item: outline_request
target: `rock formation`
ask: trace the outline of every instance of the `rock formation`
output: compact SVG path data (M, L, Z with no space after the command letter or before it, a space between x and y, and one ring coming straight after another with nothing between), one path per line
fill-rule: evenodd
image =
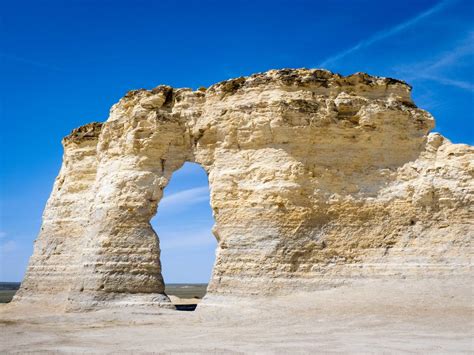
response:
M106 123L92 123L76 129L63 140L64 154L63 164L44 213L43 223L25 279L15 302L49 302L73 310L122 305L169 305L161 274L159 241L150 224L171 174L187 162L198 162L208 173L215 224L213 232L218 242L216 261L208 290L209 295L242 295L288 293L296 289L309 291L362 278L392 278L441 277L470 272L473 211L473 147L452 143L437 133L429 133L435 124L430 114L416 107L410 96L410 86L398 80L370 76L362 73L343 77L325 70L283 69L225 81L197 91L160 86L154 89L130 91L113 107Z

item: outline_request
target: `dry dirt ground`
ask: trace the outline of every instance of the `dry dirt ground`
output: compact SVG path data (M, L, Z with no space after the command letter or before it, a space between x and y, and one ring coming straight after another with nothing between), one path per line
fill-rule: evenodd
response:
M301 293L270 298L257 298L235 299L216 297L207 298L194 313L161 309L146 309L126 308L85 313L71 313L61 314L49 309L24 308L10 304L0 306L0 354L37 352L50 353L220 353L394 353L402 352L417 353L473 353L473 291L471 278L451 279L440 280L366 281L350 285L309 293Z

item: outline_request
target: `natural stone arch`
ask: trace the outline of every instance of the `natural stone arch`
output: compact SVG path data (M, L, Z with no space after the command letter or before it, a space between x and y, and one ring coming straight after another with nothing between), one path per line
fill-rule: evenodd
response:
M54 293L62 305L68 297L71 310L125 304L166 305L154 232L149 223L171 174L186 161L199 163L208 173L218 247L215 266L208 290L210 297L221 294L239 295L290 292L296 289L312 290L361 278L378 277L382 275L414 277L421 269L410 265L422 263L425 274L441 275L466 271L469 266L468 250L470 234L468 220L473 187L466 167L472 156L472 147L453 145L439 135L427 133L433 128L433 117L413 104L408 85L397 80L373 77L360 73L345 77L322 70L297 69L273 71L219 83L202 92L160 86L155 89L131 91L112 108L109 119L103 124L90 124L76 130L64 140L65 153L63 166L45 212L43 227L23 285L16 300L28 300ZM42 283L54 284L52 289L43 288Z

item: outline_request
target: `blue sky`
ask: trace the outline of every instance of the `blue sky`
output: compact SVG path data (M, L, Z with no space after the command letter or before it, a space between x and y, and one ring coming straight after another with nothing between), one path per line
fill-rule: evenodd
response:
M301 0L243 1L121 1L80 0L58 1L0 1L0 116L3 128L0 132L0 281L18 281L22 279L41 221L41 214L60 166L62 153L61 139L75 127L89 122L107 120L109 107L130 89L155 87L160 84L196 88L230 78L275 68L292 67L323 67L342 74L364 71L376 75L400 78L413 85L413 96L418 106L431 111L437 122L436 130L456 142L473 144L474 63L474 0L431 0L379 1L357 0L305 1ZM215 242L210 231L213 222L209 206L206 175L200 167L188 164L174 175L153 223L161 239L164 275L167 282L207 282L214 259Z

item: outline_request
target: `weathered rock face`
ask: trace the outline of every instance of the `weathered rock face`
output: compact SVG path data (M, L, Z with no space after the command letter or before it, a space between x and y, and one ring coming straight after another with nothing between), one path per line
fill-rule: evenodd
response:
M215 224L213 231L218 241L217 256L208 292L212 294L257 294L311 290L361 278L442 276L469 272L473 214L473 147L453 144L438 134L428 134L435 124L431 115L415 106L411 99L409 86L397 80L373 77L360 73L345 77L322 70L274 70L219 83L206 90L175 89L166 86L130 92L112 107L109 119L104 124L94 123L80 128L64 139L64 162L44 214L44 221L26 277L15 301L50 300L75 310L114 305L167 305L160 265L158 239L150 224L171 175L187 161L200 163L208 173Z

